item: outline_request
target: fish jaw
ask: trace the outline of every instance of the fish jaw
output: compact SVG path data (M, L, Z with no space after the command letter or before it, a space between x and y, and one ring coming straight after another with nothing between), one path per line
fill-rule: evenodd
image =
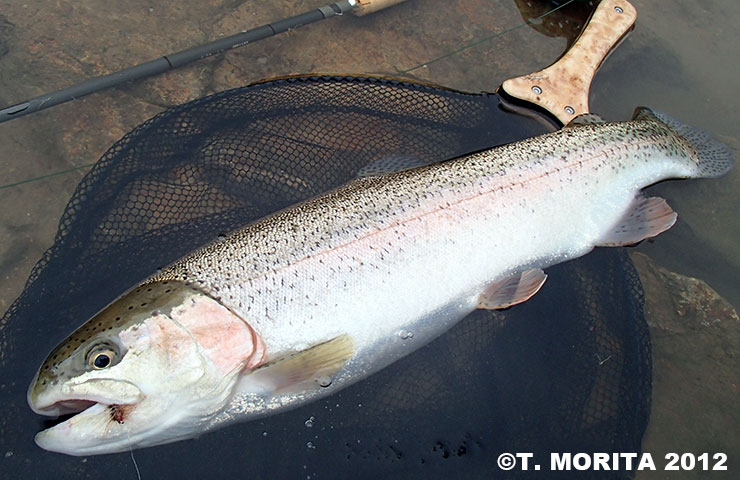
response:
M193 437L200 432L200 417L190 410L164 404L154 399L131 405L95 403L60 424L40 432L35 437L36 444L46 450L76 456L116 453L136 448L160 444Z
M115 439L114 426L115 421L111 413L112 407L103 403L95 403L71 418L53 427L42 431L35 436L35 441L38 446L46 450L65 454L78 456L99 453L112 453L121 449ZM89 432L105 432L105 435L101 437L90 435ZM124 442L125 437L121 437Z
M120 446L127 440L123 426L146 398L139 387L128 381L102 378L93 378L85 381L69 381L55 388L46 389L39 394L32 394L32 389L29 390L28 402L33 411L41 415L54 417L67 414L76 414L67 420L37 434L35 438L37 445L46 450L73 455L84 455L98 453L110 453L121 450Z
M42 414L61 412L75 414L69 419L37 434L35 440L37 445L46 450L76 456L115 453L132 449L162 444L194 437L207 429L212 419L227 405L238 375L207 384L189 382L185 386L164 384L164 388L160 390L145 388L149 395L145 395L140 389L128 381L107 380L92 380L70 387L62 387L56 397L51 392L38 399L39 403L31 403L32 410ZM202 378L213 378L211 373L193 368Z

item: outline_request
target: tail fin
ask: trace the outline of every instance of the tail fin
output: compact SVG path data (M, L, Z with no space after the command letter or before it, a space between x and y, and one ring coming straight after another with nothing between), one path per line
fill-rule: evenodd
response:
M716 139L711 135L686 124L670 116L646 107L638 107L633 116L633 120L652 120L662 123L687 142L695 152L694 159L697 171L693 176L700 177L718 177L723 175L731 169L734 163L734 159L730 148Z

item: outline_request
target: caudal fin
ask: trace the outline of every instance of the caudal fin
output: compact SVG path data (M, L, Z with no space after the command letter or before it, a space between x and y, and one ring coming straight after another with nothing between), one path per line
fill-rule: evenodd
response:
M693 151L690 156L695 163L695 172L690 176L695 177L718 177L723 175L731 169L734 163L734 159L730 148L709 134L684 123L666 114L644 107L638 107L633 116L633 120L650 120L657 121L665 125L687 142Z

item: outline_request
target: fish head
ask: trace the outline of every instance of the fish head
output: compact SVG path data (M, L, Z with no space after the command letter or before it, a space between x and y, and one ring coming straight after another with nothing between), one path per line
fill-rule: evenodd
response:
M240 317L203 291L181 282L165 281L144 284L124 295L94 316L54 349L40 368L28 391L28 403L36 413L48 416L73 415L64 421L36 435L36 443L44 449L74 455L112 453L194 437L206 429L210 421L227 406L240 373L259 364L264 356L264 345L258 335Z

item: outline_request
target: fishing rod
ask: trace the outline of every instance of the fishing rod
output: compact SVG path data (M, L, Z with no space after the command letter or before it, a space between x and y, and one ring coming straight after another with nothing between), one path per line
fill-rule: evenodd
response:
M108 74L96 77L60 90L38 96L0 110L0 123L32 113L109 88L117 86L126 82L156 75L214 55L264 39L292 29L349 12L361 16L369 14L406 0L341 0L286 19L281 20L214 41Z

